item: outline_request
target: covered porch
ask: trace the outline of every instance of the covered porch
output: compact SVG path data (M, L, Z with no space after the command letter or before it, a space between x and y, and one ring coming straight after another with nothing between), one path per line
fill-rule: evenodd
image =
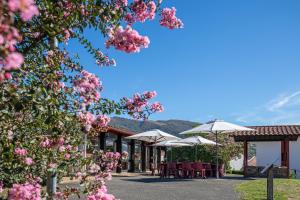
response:
M243 168L245 178L246 177L264 177L267 175L260 172L269 164L275 164L274 175L279 178L286 178L290 177L290 172L295 173L295 175L299 177L300 173L298 172L300 168L300 161L297 155L299 154L300 150L300 144L298 140L300 133L300 126L290 125L286 125L282 126L250 126L249 128L255 129L257 131L245 131L233 134L235 142L243 142L244 155ZM253 158L249 156L250 149L253 152L255 148L255 162L253 162Z
M162 147L154 147L149 144L148 143L132 139L124 139L126 137L137 134L133 132L125 129L117 128L110 126L106 129L98 133L98 136L93 138L94 148L105 151L110 151L117 152L121 154L125 152L128 153L128 158L124 160L120 160L120 167L117 167L116 172L118 173L122 173L122 171L133 172L142 172L151 171L151 167L153 167L153 164L162 162L165 158L166 154L166 148Z

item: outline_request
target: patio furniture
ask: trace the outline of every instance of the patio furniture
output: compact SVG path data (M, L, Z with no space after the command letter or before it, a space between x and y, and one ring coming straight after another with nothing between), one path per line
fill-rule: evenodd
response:
M176 165L176 163L174 162L170 162L172 163L167 163L167 176L169 179L172 174L174 177L175 178L179 177L178 176L178 171Z
M206 173L206 178L209 172L209 176L212 177L214 173L213 174L213 170L210 163L202 163L202 164L204 168Z
M193 178L194 176L194 169L192 167L192 163L188 162L184 162L183 164L182 162L182 171L183 177L188 177Z
M206 171L203 165L201 164L203 163L198 162L196 162L192 164L193 170L194 168L194 174L196 178L197 176L197 175L202 178L206 178Z
M220 164L222 165L218 165L218 170L216 170L216 165L212 165L212 168L214 176L216 176L216 172L218 171L218 176L223 177L225 173L225 169L224 164Z
M211 133L215 134L216 139L215 142L217 145L215 145L216 149L216 168L219 169L218 153L218 134L225 133L230 133L240 131L254 131L256 130L245 127L237 125L220 120L214 120L198 126L189 130L185 131L179 134L190 134L207 133ZM216 177L218 180L219 176L219 173L216 173Z
M165 163L160 163L159 166L159 172L160 178L166 178L167 176L167 164Z

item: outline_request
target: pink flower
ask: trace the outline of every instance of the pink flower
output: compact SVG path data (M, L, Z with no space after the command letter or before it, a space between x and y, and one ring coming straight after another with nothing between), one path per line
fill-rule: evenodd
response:
M102 127L106 127L110 121L110 118L108 116L104 115L98 115L93 123L95 126Z
M148 37L139 35L139 33L135 30L134 30L129 26L127 26L125 30L121 26L116 29L116 30L111 32L109 38L106 42L106 47L109 48L110 46L114 46L117 50L119 50L123 51L127 53L132 53L139 52L141 48L147 48L150 42Z
M80 179L81 177L82 179L83 173L81 172L77 172L75 175L75 177Z
M85 70L83 70L80 75L77 75L75 79L73 81L75 88L78 93L85 102L86 104L90 104L100 99L100 93L102 90L102 84L101 82L96 75L92 74Z
M6 80L13 78L12 77L10 73L9 72L5 72L7 73L4 73L4 76Z
M69 30L67 29L65 29L64 32L65 36L64 34L64 40L67 41L70 39L71 35Z
M146 99L151 99L155 97L156 95L157 97L157 95L156 91L148 91L144 92L144 95Z
M154 112L163 112L164 110L163 106L158 102L156 102L151 105L151 110Z
M59 137L59 138L57 142L58 145L64 145L65 140L63 136Z
M16 148L14 152L15 152L16 155L22 156L26 156L27 154L27 150L22 148L18 148L20 147Z
M3 69L7 71L15 70L20 68L20 67L23 63L24 62L24 58L23 58L22 54L15 52L10 54L6 57L5 62Z
M178 28L182 28L183 26L183 25L182 21L175 16L176 12L176 10L173 6L172 8L164 8L161 12L161 14L160 25L166 27L170 29Z
M48 166L49 168L54 169L58 166L57 165L56 163L50 163Z
M3 191L3 189L4 185L2 181L0 181L0 193L4 192Z
M100 171L100 166L94 163L89 167L89 172L92 173L96 173Z
M66 150L70 151L74 148L70 145L67 145L66 148Z
M129 13L127 13L124 17L125 23L126 21L128 25L132 25L136 20L135 20L134 16Z
M84 113L80 112L77 116L79 120L85 128L86 131L90 131L91 128L93 123L94 123L95 119L95 117L92 113L88 112Z
M107 190L106 185L105 187L104 185L99 188L98 188L93 192L89 194L88 193L87 200L113 200L117 199L112 195L111 194L107 194Z
M8 200L41 200L41 186L38 184L37 183L33 184L29 183L24 183L26 184L13 184L13 187L9 189Z
M40 144L41 147L43 148L47 148L51 147L51 142L46 136Z
M65 147L64 146L60 146L59 148L59 152L64 152L65 151Z
M145 22L145 20L150 19L154 19L155 15L156 7L156 3L155 5L154 1L150 1L146 4L144 1L140 0L134 0L134 2L131 7L132 10L134 14L135 18L135 20L142 22Z
M28 157L27 156L24 160L24 163L29 166L33 164L34 162L32 158Z
M65 153L64 158L68 160L69 158L70 160L71 156L70 154L66 154Z
M10 10L14 12L19 11L21 12L21 17L23 20L24 21L29 21L33 16L38 15L39 15L39 12L37 6L35 5L33 0L9 0L8 2L8 6Z

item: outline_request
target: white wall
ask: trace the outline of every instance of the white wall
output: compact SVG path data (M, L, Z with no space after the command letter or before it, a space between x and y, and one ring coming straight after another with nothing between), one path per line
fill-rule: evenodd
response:
M276 159L275 165L281 165L281 142L254 142L255 145L256 143L256 158L257 166L265 166L269 164L274 162Z
M290 169L294 169L298 170L297 173L297 178L300 178L300 140L299 137L297 141L290 141L289 148L290 154L289 158L290 164Z
M243 167L243 162L244 156L242 155L241 154L239 159L239 157L236 157L230 161L230 167L234 170L241 170Z

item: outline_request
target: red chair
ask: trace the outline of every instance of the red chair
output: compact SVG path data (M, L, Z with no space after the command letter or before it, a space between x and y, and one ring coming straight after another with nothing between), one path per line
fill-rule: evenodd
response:
M188 177L193 178L194 176L194 169L192 167L192 163L186 162L184 163L182 163L182 173L184 177Z
M167 175L167 164L163 163L159 164L158 168L158 172L160 176L160 178L165 178Z
M195 176L196 178L198 173L199 177L204 178L206 178L206 171L202 163L198 162L196 162L192 164L193 169L194 169Z
M207 163L203 164L203 166L206 172L206 177L207 175L208 172L209 174L209 176L212 177L213 175L213 171L212 167L210 163Z
M172 174L174 177L175 178L179 177L178 176L178 172L176 167L176 163L174 162L170 162L172 163L167 163L167 175L169 179Z

